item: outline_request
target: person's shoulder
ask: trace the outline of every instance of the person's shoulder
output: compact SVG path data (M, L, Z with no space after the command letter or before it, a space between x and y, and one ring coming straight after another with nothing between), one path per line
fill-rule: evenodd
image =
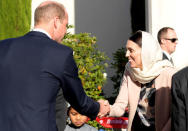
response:
M160 73L160 75L156 78L156 82L157 81L160 83L164 83L169 82L170 85L170 82L172 78L172 77L177 71L175 68L171 67L164 67L164 68Z
M51 46L49 47L53 47L60 50L72 51L72 48L68 47L69 46L64 45L61 43L59 43L55 41L50 39L50 44Z
M20 38L20 37L16 38L9 38L1 40L0 39L0 44L5 43L9 43Z
M188 78L188 66L176 72L173 77L177 79L177 78L181 79L182 78Z
M64 45L61 43L59 43L53 40L49 40L51 41L48 43L43 43L47 45L44 45L44 49L47 50L45 51L49 53L47 54L54 54L54 53L59 56L66 56L66 54L73 54L73 52L72 48L68 47L69 46Z
M73 51L72 48L71 48L67 46L62 44L63 43L57 43L56 41L56 46L61 50L71 52Z
M66 125L66 127L64 131L72 131L76 130L85 131L99 131L97 129L87 124L84 124L83 126L78 129L73 128L68 125Z
M53 40L43 33L39 32L31 31L29 32L23 36L24 39L31 40L32 43L36 44L45 48L45 49L53 51L54 50L58 51L58 50L62 51L60 50L67 51L72 51L72 49L71 48L67 46L62 44L63 43L58 43L57 41Z
M68 125L67 124L64 131L73 131L73 129ZM74 128L74 130L75 130L75 129Z
M8 47L13 44L17 42L21 37L16 37L18 38L9 38L1 40L0 41L0 45L1 49L4 49L4 47Z
M83 126L86 130L87 128L87 131L97 131L97 129L87 124L84 124Z
M162 72L159 74L166 77L167 76L171 76L177 72L177 69L173 67L164 67L164 71L163 69Z

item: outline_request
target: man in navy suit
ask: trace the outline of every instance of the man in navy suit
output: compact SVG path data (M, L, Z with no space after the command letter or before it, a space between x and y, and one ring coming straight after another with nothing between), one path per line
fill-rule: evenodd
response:
M55 106L57 94L61 87L65 99L70 103L72 107L82 114L86 115L92 119L95 119L97 115L102 116L109 111L109 106L103 101L96 102L87 96L84 91L80 80L78 76L78 70L73 57L73 52L70 48L60 44L66 32L66 27L68 23L68 15L63 5L59 3L50 1L45 1L39 5L35 11L35 26L34 30L21 37L8 39L4 40L0 42L0 130L5 131L57 131L56 121Z

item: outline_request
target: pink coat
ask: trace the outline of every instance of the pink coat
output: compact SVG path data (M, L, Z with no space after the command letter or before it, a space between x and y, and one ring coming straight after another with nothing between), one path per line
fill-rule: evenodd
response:
M171 98L171 80L172 76L176 71L175 69L170 67L166 67L164 71L161 72L161 73L155 80L156 95L155 96L155 121L156 131L170 131L171 129L171 118L170 114ZM127 71L125 71L119 93L114 104L110 107L110 116L116 116L118 117L123 115L127 106L129 107L128 127L128 131L131 131L131 128L132 124L136 111L138 103L141 88L141 84L133 81Z

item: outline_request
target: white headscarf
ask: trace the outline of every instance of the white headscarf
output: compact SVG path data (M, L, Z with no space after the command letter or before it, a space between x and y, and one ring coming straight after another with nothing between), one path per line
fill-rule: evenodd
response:
M158 42L154 39L152 35L146 32L142 31L141 30L142 34L142 43L141 52L142 66L142 70L139 69L141 68L132 68L131 69L129 61L126 65L126 70L130 73L131 77L134 81L137 81L143 84L150 82L152 80L157 77L160 73L166 66L173 67L171 63L167 60L162 60L162 51L160 46Z

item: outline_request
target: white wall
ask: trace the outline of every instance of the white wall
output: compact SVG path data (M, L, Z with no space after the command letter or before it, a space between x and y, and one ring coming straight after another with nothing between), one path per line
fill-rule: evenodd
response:
M177 68L180 69L186 66L188 66L188 43L187 45L188 37L188 18L186 12L188 12L188 7L187 9L188 1L186 0L154 0L150 1L150 0L148 2L148 11L149 9L148 16L148 28L149 32L153 34L156 38L157 40L157 34L160 28L167 26L174 28L176 31L179 41L177 45L175 53L173 55L174 63Z
M74 25L75 25L75 13L74 0L54 0L52 1L56 1L63 4L65 7L68 13L69 17L69 24ZM31 30L34 26L34 12L36 8L41 2L46 1L47 0L32 0L32 15ZM74 29L71 29L70 32L73 33L74 33Z
M188 66L188 19L187 15L188 9L188 1L186 0L179 0L181 1L176 0L179 1L176 4L176 21L175 19L176 23L176 30L178 35L179 41L176 52L175 51L174 58L175 58L177 67L183 68L182 67Z

